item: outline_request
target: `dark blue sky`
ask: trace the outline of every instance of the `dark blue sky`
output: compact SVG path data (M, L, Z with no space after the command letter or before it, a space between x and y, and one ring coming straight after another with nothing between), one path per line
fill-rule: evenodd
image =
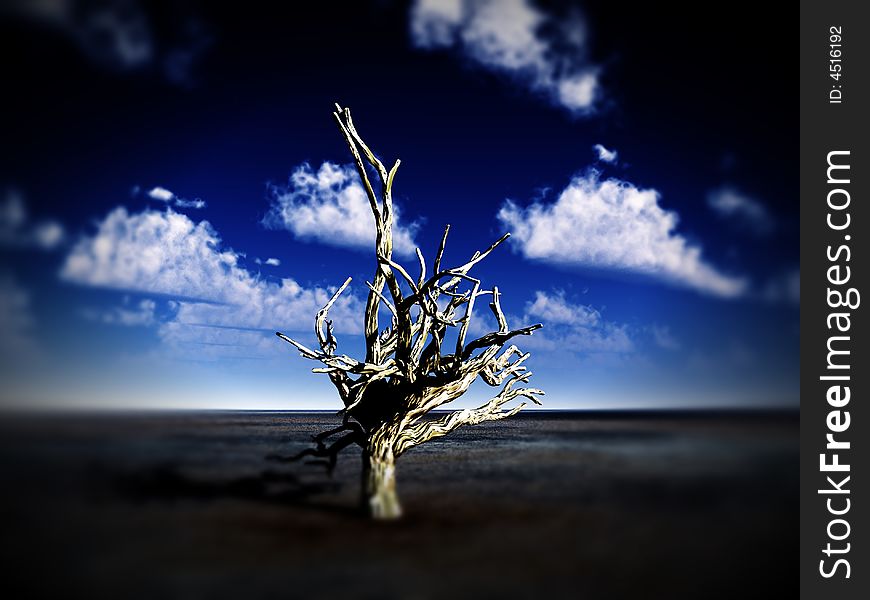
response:
M431 260L444 224L453 224L446 259L457 263L510 229L515 236L482 265L477 275L503 289L505 309L515 326L541 321L546 327L524 343L548 407L798 405L798 314L797 41L781 15L761 13L757 3L732 3L720 13L663 4L626 7L600 2L390 2L331 4L302 12L286 3L109 2L95 5L70 0L49 11L14 2L0 14L4 99L0 177L0 296L6 314L0 332L6 403L63 405L336 408L328 382L270 332L280 328L308 340L318 302L349 275L355 280L336 318L339 341L351 355L361 348L357 311L374 263L365 220L352 218L359 186L347 168L351 158L331 117L334 100L351 107L359 130L385 162L403 159L394 187L406 241L417 244Z

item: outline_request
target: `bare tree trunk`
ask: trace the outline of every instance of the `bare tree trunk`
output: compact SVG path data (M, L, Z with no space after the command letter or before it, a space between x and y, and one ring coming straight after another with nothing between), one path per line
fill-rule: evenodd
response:
M363 453L362 494L363 507L372 518L386 520L395 519L401 516L401 509L396 491L396 482L395 455L393 451L393 439L382 429L373 435Z

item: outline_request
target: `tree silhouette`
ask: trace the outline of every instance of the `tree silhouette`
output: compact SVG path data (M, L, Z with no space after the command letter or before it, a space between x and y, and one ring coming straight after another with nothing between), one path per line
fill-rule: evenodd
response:
M506 404L522 396L540 405L536 396L545 394L542 390L516 386L527 382L532 375L523 364L531 356L506 343L518 335L529 335L543 325L536 324L511 331L501 307L499 288L481 289L481 281L469 275L470 270L509 237L509 233L459 266L444 269L442 259L450 226L445 229L428 278L426 262L420 250L416 249L420 273L416 279L392 257L392 184L400 163L398 159L389 171L364 142L354 126L349 109L336 105L335 120L351 151L376 223L376 268L372 282L366 282L369 289L364 324L366 355L362 361L335 352L338 345L327 313L352 279L348 278L315 316L315 330L320 348L314 351L281 333L276 334L299 350L302 356L324 364L312 371L328 375L344 404L341 424L314 437L315 446L290 459L309 457L323 460L331 471L341 450L355 443L362 448L363 487L362 492L363 505L372 517L385 519L401 516L395 483L396 459L411 448L464 426L506 418L520 412L526 402L505 409ZM501 391L479 408L429 414L463 395L477 378ZM489 306L498 323L498 330L468 341L469 328L478 298L489 296ZM379 329L379 310L382 305L392 314L390 326ZM372 185L366 164L379 178L378 190ZM455 343L445 340L449 331L456 331Z

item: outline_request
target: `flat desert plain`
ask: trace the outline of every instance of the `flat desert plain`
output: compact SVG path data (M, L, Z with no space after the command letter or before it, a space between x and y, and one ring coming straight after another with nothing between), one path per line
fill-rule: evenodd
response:
M13 597L168 598L596 598L754 598L796 590L798 550L798 418L796 413L669 413L525 412L505 421L464 429L410 451L398 461L398 487L405 515L399 522L373 523L359 513L360 451L345 452L331 478L318 466L266 461L270 453L292 454L307 446L312 435L338 422L333 413L192 412L188 413L13 415L0 416L0 450L3 586L17 589Z

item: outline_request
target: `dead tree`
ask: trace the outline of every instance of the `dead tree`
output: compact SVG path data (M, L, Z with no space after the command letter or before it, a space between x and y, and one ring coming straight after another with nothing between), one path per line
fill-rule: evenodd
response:
M368 289L364 326L366 357L361 361L336 352L337 344L328 312L352 279L348 278L315 316L315 330L320 350L313 350L279 332L278 336L298 349L302 356L324 364L312 371L327 374L344 404L341 424L314 437L316 446L298 455L322 459L331 469L339 452L354 443L361 447L363 471L362 496L364 507L373 518L397 518L401 512L396 493L395 473L396 459L411 448L461 427L506 418L523 409L525 401L508 409L504 405L522 396L540 405L536 397L544 391L516 386L527 382L532 375L523 364L530 356L513 345L503 348L515 336L532 334L541 324L511 330L501 307L498 287L487 290L468 272L510 236L507 234L460 266L446 268L441 264L450 225L445 230L429 272L423 255L418 248L419 274L416 278L392 258L392 186L400 160L388 171L359 135L353 123L349 109L336 105L335 120L351 151L376 223L376 268ZM463 395L477 378L501 390L481 407L433 415L429 414ZM469 327L479 298L487 296L499 329L469 341ZM379 309L383 306L392 314L390 326L380 330ZM448 331L455 332L455 343L447 339ZM378 186L371 184L376 173Z

